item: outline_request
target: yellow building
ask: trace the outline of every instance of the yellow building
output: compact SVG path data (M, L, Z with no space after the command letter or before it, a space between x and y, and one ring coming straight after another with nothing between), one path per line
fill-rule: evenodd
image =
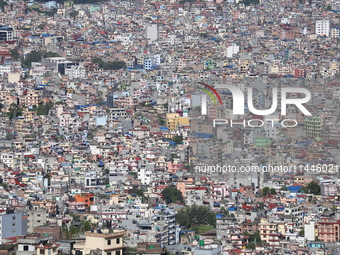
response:
M89 254L92 252L90 251L101 250L103 255L123 255L123 238L126 234L126 231L121 230L107 229L102 229L100 232L96 231L93 233L89 231L85 232L85 240L81 240L77 241L74 245L74 249L82 252L82 254Z
M274 234L278 232L277 224L275 223L269 223L266 218L261 218L261 222L259 224L259 228L261 240L264 241L268 242L271 236L271 234Z
M25 121L28 122L32 122L33 120L34 115L35 117L36 112L29 111L29 109L28 108L24 108L23 113L22 111L22 116L23 116Z
M188 117L182 117L177 113L168 113L166 117L166 122L167 126L171 132L172 131L178 129L178 127L186 125L189 125L190 121L190 118Z

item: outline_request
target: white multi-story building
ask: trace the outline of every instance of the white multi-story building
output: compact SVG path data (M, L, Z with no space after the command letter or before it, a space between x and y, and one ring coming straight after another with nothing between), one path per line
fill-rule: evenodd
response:
M79 78L84 79L86 74L86 72L84 68L82 67L76 66L72 66L66 69L65 70L65 75L68 75L70 79L74 79Z
M327 36L328 38L330 31L330 24L329 20L317 20L315 26L315 33L318 35Z
M4 76L3 75L11 72L11 66L7 65L0 65L0 77Z
M8 166L9 167L13 168L14 158L13 153L1 153L0 159L1 157L1 162Z

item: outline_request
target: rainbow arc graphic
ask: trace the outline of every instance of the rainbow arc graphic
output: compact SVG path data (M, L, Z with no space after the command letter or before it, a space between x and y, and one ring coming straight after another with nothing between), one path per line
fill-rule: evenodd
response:
M198 83L202 85L206 87L204 88L199 88L210 96L214 103L215 104L217 104L217 101L218 99L219 104L222 105L223 105L222 100L220 96L216 90L211 86L205 83L201 82ZM216 97L217 99L216 101Z

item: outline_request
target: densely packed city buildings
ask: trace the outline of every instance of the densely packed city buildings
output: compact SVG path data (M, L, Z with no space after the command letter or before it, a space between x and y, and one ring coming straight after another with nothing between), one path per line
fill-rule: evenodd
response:
M0 29L0 254L36 255L40 254L107 255L142 254L230 255L263 254L340 254L340 198L339 194L340 132L339 122L340 100L339 60L340 56L340 0L302 0L272 1L267 0L127 1L40 1L0 0Z

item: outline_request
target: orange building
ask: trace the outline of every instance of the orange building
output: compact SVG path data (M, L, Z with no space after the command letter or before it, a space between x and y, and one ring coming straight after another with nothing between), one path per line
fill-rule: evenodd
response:
M90 193L82 193L80 194L76 194L75 196L76 202L81 202L85 203L85 208L87 209L89 206L94 204L94 195Z

